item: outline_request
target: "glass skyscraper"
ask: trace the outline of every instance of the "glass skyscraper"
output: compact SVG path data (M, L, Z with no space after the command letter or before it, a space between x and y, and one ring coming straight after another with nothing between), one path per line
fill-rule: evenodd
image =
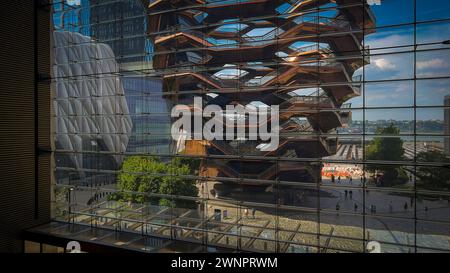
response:
M450 2L443 0L228 0L84 1L53 1L53 87L55 164L52 232L103 244L124 245L137 251L157 252L176 241L175 251L314 253L368 252L367 246L370 241L380 242L382 252L450 252L449 90L450 82ZM194 112L199 107L245 106L256 111L275 105L279 107L279 146L266 152L267 139L209 139L172 138L171 127L176 121L171 110L178 104ZM217 118L225 130L251 132L271 125L261 119L252 125L236 121L251 119L245 116L225 115ZM203 105L194 105L194 99L200 97Z

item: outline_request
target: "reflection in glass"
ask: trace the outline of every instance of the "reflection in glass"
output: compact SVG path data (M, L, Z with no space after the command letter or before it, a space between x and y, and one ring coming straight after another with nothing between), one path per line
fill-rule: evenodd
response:
M369 5L367 1L198 1L193 6L191 1L112 1L82 0L53 2L53 98L55 178L53 190L53 219L71 224L54 228L50 231L65 237L71 234L97 242L147 251L242 251L303 253L368 252L367 243L374 240L381 243L382 252L450 252L448 228L449 219L450 113L448 54L448 1L382 1L382 5ZM170 130L176 119L171 117L172 107L182 104L191 110L214 105L223 110L228 106L245 106L258 111L274 105L279 106L279 146L273 151L263 151L268 142L262 139L190 139L184 134L174 140ZM251 120L247 115L230 114L215 117L222 128L250 132L270 125L269 121L257 120L256 124L238 124L233 122ZM202 105L194 105L194 97L202 97ZM206 116L200 120L200 126L207 122Z

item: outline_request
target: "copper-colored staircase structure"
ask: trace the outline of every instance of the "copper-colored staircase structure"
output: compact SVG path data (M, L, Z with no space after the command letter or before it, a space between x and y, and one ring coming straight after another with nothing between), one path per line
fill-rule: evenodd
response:
M215 155L219 158L205 160L200 173L208 173L208 169L214 169L220 177L240 179L238 183L227 182L230 188L252 186L269 187L273 180L284 180L294 182L316 182L320 177L321 165L308 162L336 153L337 141L323 136L344 125L351 115L344 107L346 101L360 95L359 84L353 77L356 70L369 63L368 51L362 44L364 35L374 31L375 19L365 0L269 0L212 1L196 0L156 0L148 6L149 36L153 39L155 50L153 68L164 78L164 91L173 103L193 104L193 96L203 96L206 103L224 107L228 104L246 105L253 102L269 105L279 105L281 132L279 149L272 152L264 152L259 149L262 141L198 141L197 145L205 148L200 149L190 142L188 152L197 151L199 156ZM262 158L259 165L240 158L226 159L230 155L240 156L244 154ZM333 9L338 12L332 17L322 16L322 10ZM297 158L293 161L276 159L288 157Z

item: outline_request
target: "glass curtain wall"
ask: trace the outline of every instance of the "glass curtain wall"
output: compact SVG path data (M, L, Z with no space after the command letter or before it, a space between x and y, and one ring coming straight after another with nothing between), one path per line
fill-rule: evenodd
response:
M180 1L160 0L63 1L55 0L53 4L53 85L55 168L53 215L55 220L207 245L212 252L217 247L240 251L305 253L368 252L367 244L372 241L380 242L382 252L450 252L450 3L445 0L184 0ZM279 145L274 151L265 151L266 141L260 138L225 140L189 139L185 134L173 139L170 129L177 119L170 116L177 104L193 112L198 107L246 106L257 111L276 104L279 108ZM224 129L252 131L252 126L236 122L243 116L223 115L218 123ZM260 120L254 125L258 130L268 125ZM202 105L195 105L194 98L202 98Z

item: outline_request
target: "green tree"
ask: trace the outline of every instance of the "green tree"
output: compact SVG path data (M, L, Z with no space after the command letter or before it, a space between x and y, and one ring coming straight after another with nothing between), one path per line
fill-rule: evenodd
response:
M366 148L366 160L399 161L404 160L404 154L403 141L399 136L400 130L391 123L389 126L382 128L377 128L376 135L382 135L382 137L374 137L373 141ZM377 171L383 174L381 179L384 186L390 186L407 182L407 176L405 171L395 166L373 164L375 165L368 165L366 170L376 172Z
M404 152L403 145L403 140L399 137L391 137L394 136L398 136L400 132L392 123L387 127L381 128L377 128L376 134L378 135L389 136L387 137L375 137L370 145L366 148L366 158L369 160L377 160L394 161L398 161L403 159Z
M198 191L195 180L184 177L189 175L194 172L189 165L182 161L174 159L170 162L162 162L159 158L153 157L134 156L126 159L123 164L118 179L118 186L119 192L109 198L112 200L130 202L149 202L166 206L182 206L195 207L195 202L189 201L172 201L166 198L150 197L149 194L164 194L178 196L198 196Z
M175 196L198 196L198 189L195 184L196 184L195 179L192 179L181 177L191 175L191 170L188 165L178 165L174 163L168 166L168 171L171 175L163 178L159 189L159 193L163 194ZM189 200L185 200L176 198L175 201L163 198L160 202L161 205L171 207L178 207L193 208L195 207L195 203Z
M56 218L58 218L66 216L67 212L68 204L68 200L69 188L65 187L55 187L54 194L55 201L54 204L54 213Z
M186 165L189 167L191 176L192 175L197 175L200 168L201 159L195 158L181 157L177 157L172 159L172 164L174 165L181 166Z
M416 172L417 182L417 186L422 189L431 190L450 190L450 169L446 167L418 166ZM429 151L425 152L421 152L417 154L417 162L425 162L446 163L450 163L450 159L443 153L438 151Z
M120 196L123 201L139 202L150 201L144 194L134 194L137 193L158 193L161 180L161 174L166 173L166 166L156 158L152 157L133 156L125 160L118 178L118 187L121 192Z

